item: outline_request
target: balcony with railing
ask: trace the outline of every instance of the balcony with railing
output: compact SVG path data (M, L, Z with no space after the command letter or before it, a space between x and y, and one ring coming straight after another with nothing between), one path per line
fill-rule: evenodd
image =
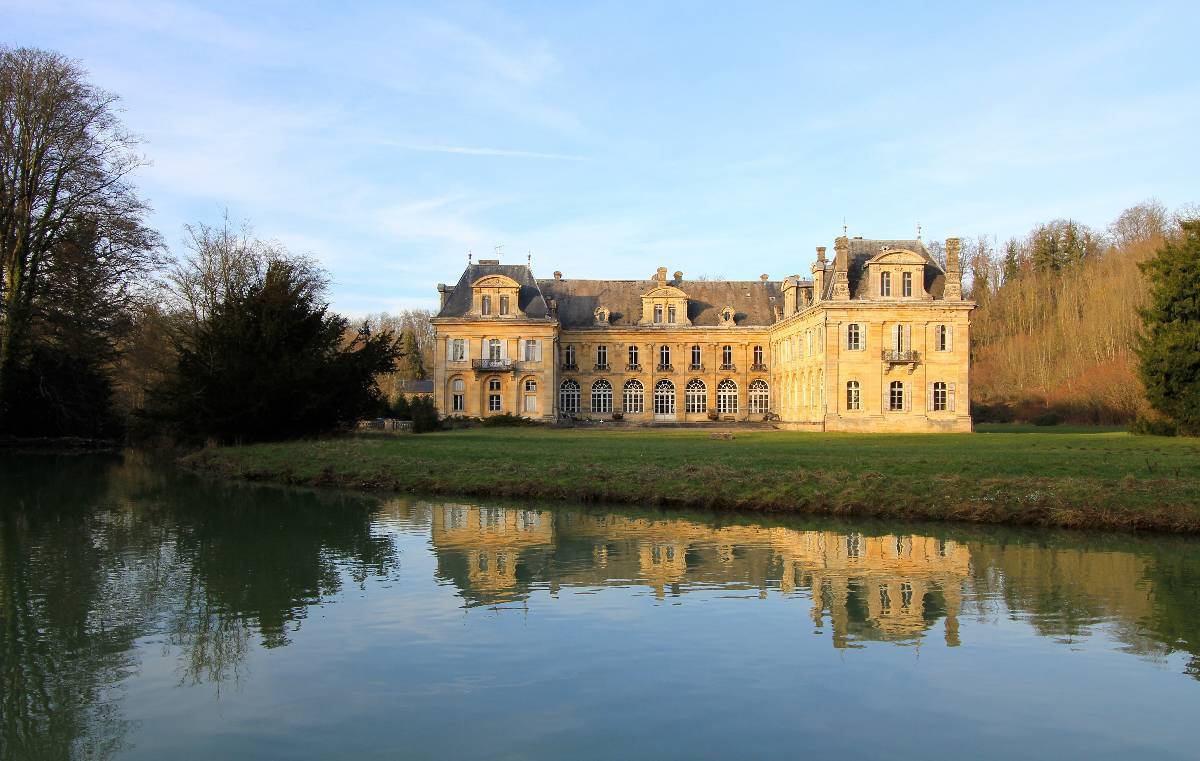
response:
M600 371L607 371L611 369L608 363L596 363L593 369L593 372Z
M722 363L719 368L720 371L728 371L732 372L737 370L736 363Z
M688 372L703 372L705 367L701 364L692 363L688 367Z
M564 362L561 368L564 371L578 371L578 365L573 362Z
M640 372L642 369L641 365L637 363L630 363L625 366L625 372Z
M750 366L750 372L765 372L769 369L765 363L755 363Z
M472 359L472 369L478 372L498 372L515 371L517 368L517 363L513 360L509 358L484 358L484 359Z
M666 373L674 372L672 364L661 364L661 363L656 366L656 372L668 372Z
M914 365L920 362L920 352L913 350L882 350L881 357L884 362L891 364L910 364Z

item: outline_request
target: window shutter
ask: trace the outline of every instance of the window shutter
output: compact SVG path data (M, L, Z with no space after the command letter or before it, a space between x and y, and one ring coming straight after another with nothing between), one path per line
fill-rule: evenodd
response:
M464 352L463 356L464 360L469 361L472 359L471 354L471 339L465 338L463 341L463 348Z
M947 384L948 406L948 411L955 412L955 388L956 384L952 383Z
M906 323L903 327L903 351L911 351L911 325Z
M453 359L453 354L454 338L449 336L446 337L444 360L448 362Z
M953 341L955 329L953 325L947 325L945 329L946 341L946 351L953 351Z
M934 410L934 384L930 382L927 386L927 407L926 409L927 413Z
M911 388L912 384L905 384L903 387L904 409L905 412L911 411Z
M538 364L542 362L542 342L539 338L535 343L535 360Z
M507 360L508 358L507 352L508 340L506 339L500 339L500 358L503 360Z

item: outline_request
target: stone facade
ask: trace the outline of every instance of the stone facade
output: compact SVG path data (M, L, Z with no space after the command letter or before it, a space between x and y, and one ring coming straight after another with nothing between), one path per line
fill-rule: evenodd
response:
M606 280L536 279L529 267L485 259L469 266L454 286L438 285L442 307L433 322L437 337L434 365L435 400L442 415L484 416L508 413L552 421L561 417L622 418L631 421L777 421L783 427L831 431L971 431L968 400L969 318L974 303L962 300L958 240L946 241L947 265L943 270L919 240L868 240L840 237L831 262L821 246L809 277L793 276L775 282L765 275L754 281L689 281L660 267L650 280Z

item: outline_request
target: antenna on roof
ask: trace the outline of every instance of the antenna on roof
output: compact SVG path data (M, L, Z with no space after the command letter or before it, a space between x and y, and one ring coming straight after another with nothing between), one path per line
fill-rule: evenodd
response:
M844 216L843 221L843 237L846 237L848 233L848 228L846 223L846 219Z
M917 240L921 240L922 230L920 222L918 220L916 231L916 236Z
M502 249L504 244L497 244L494 248L495 253L498 258L502 255Z
M531 269L532 252L531 250L527 250L527 267Z
M473 251L469 249L468 252L468 264L469 266L472 262Z

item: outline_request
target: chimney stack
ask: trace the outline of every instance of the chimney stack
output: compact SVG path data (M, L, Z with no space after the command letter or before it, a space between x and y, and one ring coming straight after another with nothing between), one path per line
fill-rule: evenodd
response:
M961 241L957 238L948 238L945 242L946 255L947 259L946 275L943 298L948 301L962 301L962 276L960 260Z
M555 280L561 280L562 278L562 272L560 271L553 271L553 276Z

